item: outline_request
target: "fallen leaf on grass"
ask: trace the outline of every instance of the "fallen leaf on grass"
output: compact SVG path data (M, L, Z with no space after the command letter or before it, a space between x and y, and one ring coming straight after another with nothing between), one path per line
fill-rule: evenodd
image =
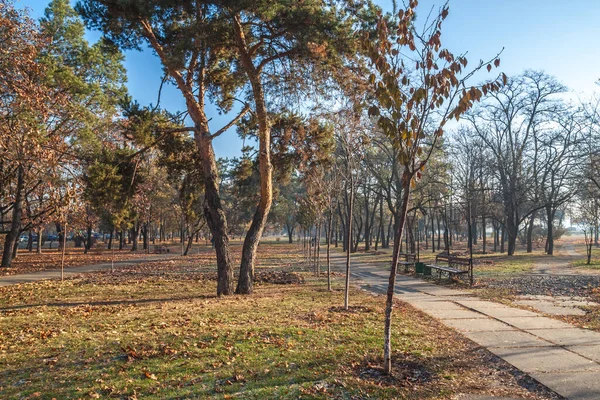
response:
M153 380L158 380L158 379L155 374L148 372L150 371L145 371L144 374L146 378Z

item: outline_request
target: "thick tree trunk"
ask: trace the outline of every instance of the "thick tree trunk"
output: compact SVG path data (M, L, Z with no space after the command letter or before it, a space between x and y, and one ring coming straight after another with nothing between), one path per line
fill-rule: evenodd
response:
M139 227L138 227L136 223L132 229L130 229L130 233L132 244L131 251L133 252L138 250L138 243Z
M526 238L526 252L530 254L533 250L533 237L534 223L537 212L533 212L530 217L528 222Z
M321 228L321 224L320 220L317 224L316 231L316 239L315 243L316 247L315 264L315 268L316 276L319 277L320 275L320 250Z
M387 291L385 311L384 336L384 369L387 374L391 374L392 370L391 357L391 326L393 307L394 291L396 279L398 262L400 255L400 245L406 219L410 192L410 186L411 176L404 172L402 185L403 191L402 202L400 208L399 222L397 225L394 240L393 256Z
M552 206L546 207L547 221L547 227L546 250L547 255L553 255L554 243L553 227L554 223L555 211Z
M31 228L28 232L28 236L27 249L30 253L31 252L33 251L33 234Z
M4 246L0 268L9 268L13 259L13 255L15 244L16 242L18 244L22 214L24 181L24 167L20 165L17 169L17 182L15 195L15 199L12 212L12 217L10 229L5 238Z
M85 254L87 254L90 249L91 249L93 241L92 232L92 227L93 226L89 225L87 227L87 238L85 242L84 253Z
M293 236L294 228L290 225L292 224L286 223L286 228L288 235L288 240L289 244L292 244L293 242Z
M515 251L516 251L516 247L518 232L518 225L514 223L511 221L508 225L508 243L507 254L510 256L514 255Z
M113 236L114 228L111 228L110 235L109 234L108 250L112 250L113 240Z
M175 81L185 100L189 114L195 125L194 137L198 151L198 156L202 165L205 188L205 198L204 215L212 234L217 260L217 295L228 295L233 293L233 270L230 256L226 217L221 204L218 185L218 171L206 114L204 108L206 89L204 80L200 78L200 84L196 93L183 77L178 69L174 68L159 42L151 26L147 21L143 19L141 26L151 45L161 59L168 72ZM203 76L205 65L199 65Z
M271 142L271 129L265 100L265 96L260 75L261 71L256 69L248 49L244 32L239 15L235 15L234 22L235 39L240 53L241 63L249 79L252 89L255 106L255 112L258 122L259 158L260 188L260 200L244 242L242 253L239 278L236 293L241 294L251 294L253 289L253 278L256 253L271 206L273 195L272 185Z
M41 226L38 230L38 237L36 245L37 253L40 254L42 253L42 245L43 229Z
M217 295L229 295L233 293L233 267L229 249L229 237L227 231L227 225L226 216L222 206L219 192L218 179L218 171L211 140L208 136L197 134L195 139L198 147L203 168L205 193L204 214L207 224L211 232L217 260Z

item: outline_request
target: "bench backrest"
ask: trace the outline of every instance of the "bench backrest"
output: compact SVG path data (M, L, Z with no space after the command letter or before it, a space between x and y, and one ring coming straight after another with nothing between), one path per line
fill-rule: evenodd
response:
M402 253L398 254L402 257L404 257L407 262L415 262L416 260L416 254L406 253Z
M441 261L442 262L447 262L448 266L455 267L462 269L469 269L471 266L471 259L467 257L452 256L447 253L441 253L436 256L436 263Z

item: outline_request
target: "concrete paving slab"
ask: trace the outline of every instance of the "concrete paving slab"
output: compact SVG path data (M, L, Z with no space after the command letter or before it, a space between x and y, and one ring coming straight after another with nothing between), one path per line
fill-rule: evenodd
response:
M575 326L554 319L540 316L534 317L505 317L501 318L502 321L515 327L524 330L549 329L575 329Z
M396 298L408 302L419 301L424 302L435 301L439 301L439 298L419 292L402 292L398 293L398 291L396 294Z
M422 310L465 310L465 308L455 303L447 301L439 301L439 298L438 301L425 300L421 300L411 301L411 305Z
M566 346L567 349L573 352L600 363L600 345L596 344L597 345L586 345Z
M468 298L464 299L460 299L452 300L466 307L475 309L482 308L500 308L507 307L506 305L490 301L487 301L474 298Z
M600 399L600 379L598 379L598 372L578 372L574 373L567 372L563 373L535 373L529 374L536 380L546 386L550 387L556 392L568 399L573 400L596 400Z
M543 329L529 330L527 331L539 337L552 342L558 345L565 346L587 345L600 344L600 333L578 328L570 328L566 329Z
M422 290L423 292L438 296L464 296L470 294L467 292L458 290L448 289L437 287L433 287L431 288L423 288Z
M483 318L487 318L485 315L475 312L464 309L458 310L437 310L429 309L424 312L442 320L453 319L468 319Z
M539 314L529 311L507 306L497 307L496 306L492 307L479 306L477 307L472 307L473 309L490 316L496 318L502 319L504 317L534 317L539 316Z
M461 332L482 332L499 331L516 330L509 325L492 318L477 318L475 319L449 319L444 321L445 324L450 326L456 329Z
M464 331L463 334L467 337L480 345L487 347L536 347L553 346L550 342L538 338L528 333L515 330L505 330L501 331Z
M528 306L533 308L543 313L553 315L585 315L585 311L579 308L571 306L563 306L558 303L549 302L545 301L533 300L521 300L514 303L518 304Z
M593 371L600 372L600 366L596 363L562 348L558 347L491 347L487 349L505 360L517 368L528 374L543 372L569 372L574 374L578 371Z

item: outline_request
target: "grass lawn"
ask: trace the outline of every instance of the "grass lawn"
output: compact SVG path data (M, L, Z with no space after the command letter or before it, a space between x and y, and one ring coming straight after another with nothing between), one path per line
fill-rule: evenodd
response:
M547 256L540 252L527 253L523 252L518 252L511 256L507 256L506 254L496 253L481 255L474 255L474 276L483 278L491 276L514 276L515 274L526 273L531 271L535 262Z
M578 268L585 269L600 269L600 248L592 248L591 261L589 265L587 263L587 254L584 246L579 252L583 255L579 259L572 262L571 265Z
M266 399L271 398L379 398L446 399L457 393L474 393L544 399L518 385L522 375L449 328L402 303L396 308L393 335L395 374L393 379L383 376L379 367L381 360L384 299L355 290L349 296L354 307L349 311L340 310L343 299L340 282L335 282L333 293L326 291L324 282L304 273L306 283L287 285L261 282L252 296L214 297L216 284L211 274L200 272L178 273L172 264L153 263L151 268L137 266L112 274L108 272L89 274L64 281L50 281L0 288L0 398L204 398ZM272 245L261 250L269 255L260 270L272 270L275 259L291 268L290 252L298 247ZM169 265L171 269L159 274L158 269Z

